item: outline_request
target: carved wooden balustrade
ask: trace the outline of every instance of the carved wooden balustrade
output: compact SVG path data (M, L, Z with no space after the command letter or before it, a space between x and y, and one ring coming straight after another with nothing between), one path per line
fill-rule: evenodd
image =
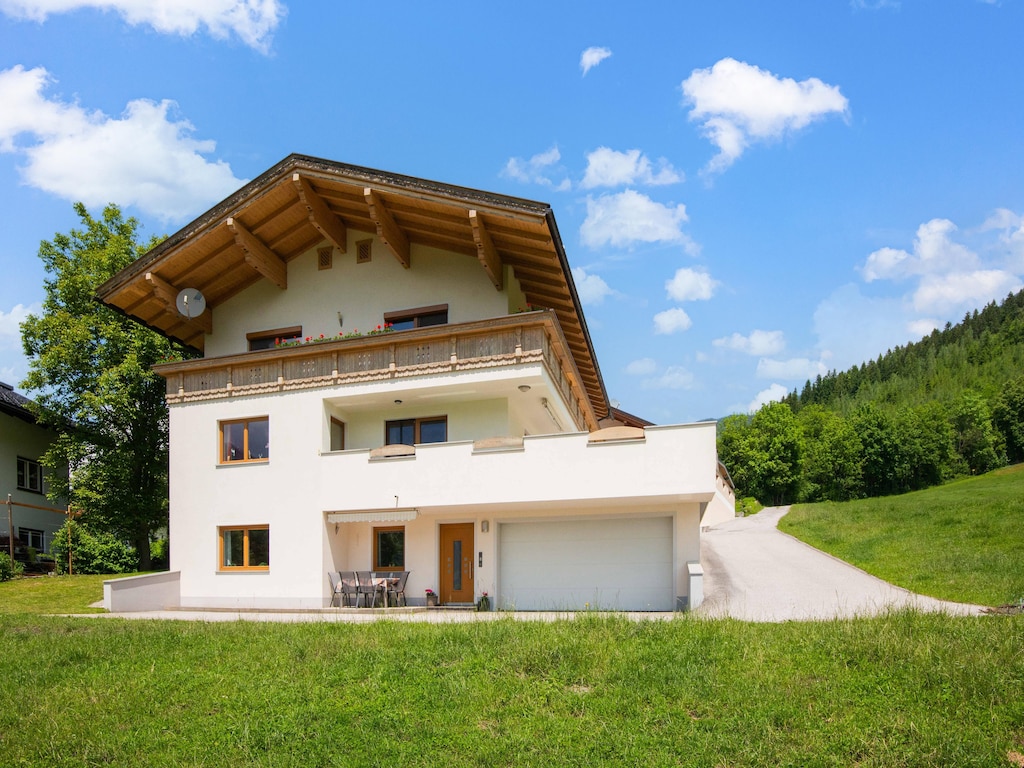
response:
M167 363L154 366L155 371L166 378L168 404L350 384L541 362L575 419L577 428L586 431L597 429L597 418L581 384L579 373L553 311L543 310L474 322L444 325L291 346L226 356Z

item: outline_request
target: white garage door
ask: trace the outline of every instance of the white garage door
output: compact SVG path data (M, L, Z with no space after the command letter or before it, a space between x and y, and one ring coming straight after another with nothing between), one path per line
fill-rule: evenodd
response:
M509 523L501 524L499 532L499 606L508 609L531 610L573 610L594 609L668 611L675 608L675 583L672 566L673 554L672 521L670 517L655 518Z

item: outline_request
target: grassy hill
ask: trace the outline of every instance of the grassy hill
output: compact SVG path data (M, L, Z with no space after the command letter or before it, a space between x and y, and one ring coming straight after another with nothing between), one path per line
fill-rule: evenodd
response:
M1024 463L982 475L899 496L880 497L840 503L830 502L795 506L781 522L779 528L815 546L899 586L938 598L996 606L1024 600Z

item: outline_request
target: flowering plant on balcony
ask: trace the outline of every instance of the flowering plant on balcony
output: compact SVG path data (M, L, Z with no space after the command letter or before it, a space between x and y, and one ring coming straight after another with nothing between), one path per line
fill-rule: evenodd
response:
M308 345L354 338L361 338L364 334L360 333L357 328L347 333L340 333L333 336L326 336L322 334L315 336L298 337L285 339L275 339L275 348L282 348ZM390 323L382 325L377 325L375 329L368 332L366 335L378 335L391 332L394 330Z

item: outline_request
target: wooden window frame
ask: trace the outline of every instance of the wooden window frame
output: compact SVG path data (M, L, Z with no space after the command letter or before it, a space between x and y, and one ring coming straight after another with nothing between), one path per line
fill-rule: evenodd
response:
M218 537L217 570L221 572L264 572L269 571L269 524L256 525L218 526ZM268 565L249 565L250 555L250 531L268 531ZM225 565L225 533L239 531L244 531L243 546L243 566Z
M259 463L264 464L269 462L269 416L259 416L246 418L225 420L218 422L218 463L222 465L230 465ZM267 456L260 458L248 458L250 453L249 442L250 424L264 421L267 425ZM244 424L242 459L233 459L226 457L225 432L225 427L237 424Z
M410 309L385 312L383 316L385 325L391 324L392 325L411 320L413 321L413 328L427 327L429 326L421 326L420 321L422 317L443 313L445 314L445 322L433 325L441 325L448 324L448 320L449 304L442 304Z
M373 550L371 554L373 567L373 572L401 572L405 570L405 526L382 526L372 528L371 545ZM378 535L382 533L394 533L401 532L403 537L402 556L402 563L397 566L384 566L380 564L379 557Z
M274 349L275 345L253 349L253 342L263 342L279 340L286 341L298 340L302 338L302 325L251 332L246 334L248 351L263 351L267 349Z
M430 423L443 422L445 425L445 440L440 442L448 442L447 414L439 416L388 420L385 423L385 429L384 444L389 445L393 444L388 441L390 425L405 422L414 422L414 439L413 444L421 444L421 428L424 423Z
M329 447L331 452L345 450L346 430L346 426L345 422L331 415L330 420ZM334 441L334 429L336 426L340 428L341 442L340 447L335 448Z
M27 457L17 456L17 469L16 486L18 490L39 494L44 494L44 477L43 468L39 461L26 458ZM31 483L31 474L30 470L34 467L35 469L38 487L34 487Z

